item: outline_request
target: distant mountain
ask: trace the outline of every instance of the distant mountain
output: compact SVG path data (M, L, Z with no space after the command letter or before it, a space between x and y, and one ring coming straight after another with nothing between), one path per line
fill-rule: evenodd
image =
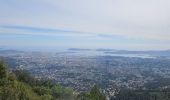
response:
M12 50L0 50L0 53L4 53L2 54L7 53L24 53L24 51Z
M118 51L114 50L116 51L104 51L104 53L111 54L148 54L158 56L170 56L170 50L154 51L153 50L151 51L135 51L121 50L116 50Z
M91 51L91 49L87 49L79 48L70 48L66 50L73 51Z
M100 48L102 49L96 49L96 51L110 51L108 52L113 51L111 52L116 51L118 50L113 49L104 49Z

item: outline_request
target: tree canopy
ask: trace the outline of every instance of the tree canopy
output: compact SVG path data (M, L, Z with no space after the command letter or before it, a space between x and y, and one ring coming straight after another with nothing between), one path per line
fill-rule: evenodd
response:
M7 68L3 61L1 59L0 61L0 79L8 78L7 77L8 74L7 73Z

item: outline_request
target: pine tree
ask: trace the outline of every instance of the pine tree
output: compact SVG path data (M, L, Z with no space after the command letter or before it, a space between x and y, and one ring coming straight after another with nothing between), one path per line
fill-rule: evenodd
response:
M7 68L3 61L0 61L0 79L6 79L8 77L7 72Z
M95 86L91 89L90 93L92 100L105 100L105 97L101 92L97 86L98 85L93 85Z

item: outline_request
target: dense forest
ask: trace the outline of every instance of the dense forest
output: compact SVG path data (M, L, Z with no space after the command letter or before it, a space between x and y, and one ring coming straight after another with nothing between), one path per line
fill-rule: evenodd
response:
M2 62L4 61L0 61L0 100L106 100L106 96L97 85L94 85L89 92L78 93L74 92L71 88L63 87L58 84L57 84L51 80L41 79L37 79L30 74L29 72L22 70L15 70L8 72L7 66ZM160 89L140 90L134 90L126 89L122 88L124 89L120 89L109 99L114 100L170 100L170 88Z

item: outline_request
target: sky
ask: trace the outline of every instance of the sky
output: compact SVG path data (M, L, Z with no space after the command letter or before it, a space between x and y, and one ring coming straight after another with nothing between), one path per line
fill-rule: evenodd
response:
M16 49L27 50L53 50L71 48L88 48L92 49L103 48L117 49L132 50L165 50L170 49L170 0L0 0L0 48Z

